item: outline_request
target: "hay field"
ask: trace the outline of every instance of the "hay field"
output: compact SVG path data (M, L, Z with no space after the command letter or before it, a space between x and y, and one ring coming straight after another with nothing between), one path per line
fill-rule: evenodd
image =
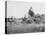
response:
M44 27L45 25L41 23L42 24L37 24L31 23L33 24L28 24L22 23L24 24L21 23L15 24L15 22L11 22L14 24L10 24L10 22L7 22L7 33L10 34L21 33L27 33L38 32L44 32Z

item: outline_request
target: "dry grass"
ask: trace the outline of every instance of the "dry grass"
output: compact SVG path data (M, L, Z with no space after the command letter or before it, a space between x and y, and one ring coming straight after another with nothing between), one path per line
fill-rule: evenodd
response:
M15 33L13 34L18 33L26 33L37 32L43 32L44 26L46 25L42 24L37 24L31 23L33 24L28 24L24 23L26 24L18 23L20 24L15 24L15 22L12 23L14 24L10 24L8 21L7 26L7 32L8 34L13 33L11 34Z

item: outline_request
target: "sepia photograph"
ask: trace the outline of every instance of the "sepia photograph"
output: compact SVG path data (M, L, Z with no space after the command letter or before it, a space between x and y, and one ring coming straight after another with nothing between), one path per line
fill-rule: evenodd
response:
M5 1L5 34L13 34L26 33L35 33L40 32L38 33L42 32L45 32L45 4L43 3L36 2L32 2L20 1Z

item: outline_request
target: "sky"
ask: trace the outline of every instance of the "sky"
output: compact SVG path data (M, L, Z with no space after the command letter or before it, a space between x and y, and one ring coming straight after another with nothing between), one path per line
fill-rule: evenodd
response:
M33 2L29 2L17 1L7 1L7 17L11 17L12 16L16 18L20 18L25 16L25 13L28 18L28 12L30 8L31 6L32 8L32 9L35 14L39 13L40 14L45 13L45 8L44 3L40 3L36 2L37 3Z

